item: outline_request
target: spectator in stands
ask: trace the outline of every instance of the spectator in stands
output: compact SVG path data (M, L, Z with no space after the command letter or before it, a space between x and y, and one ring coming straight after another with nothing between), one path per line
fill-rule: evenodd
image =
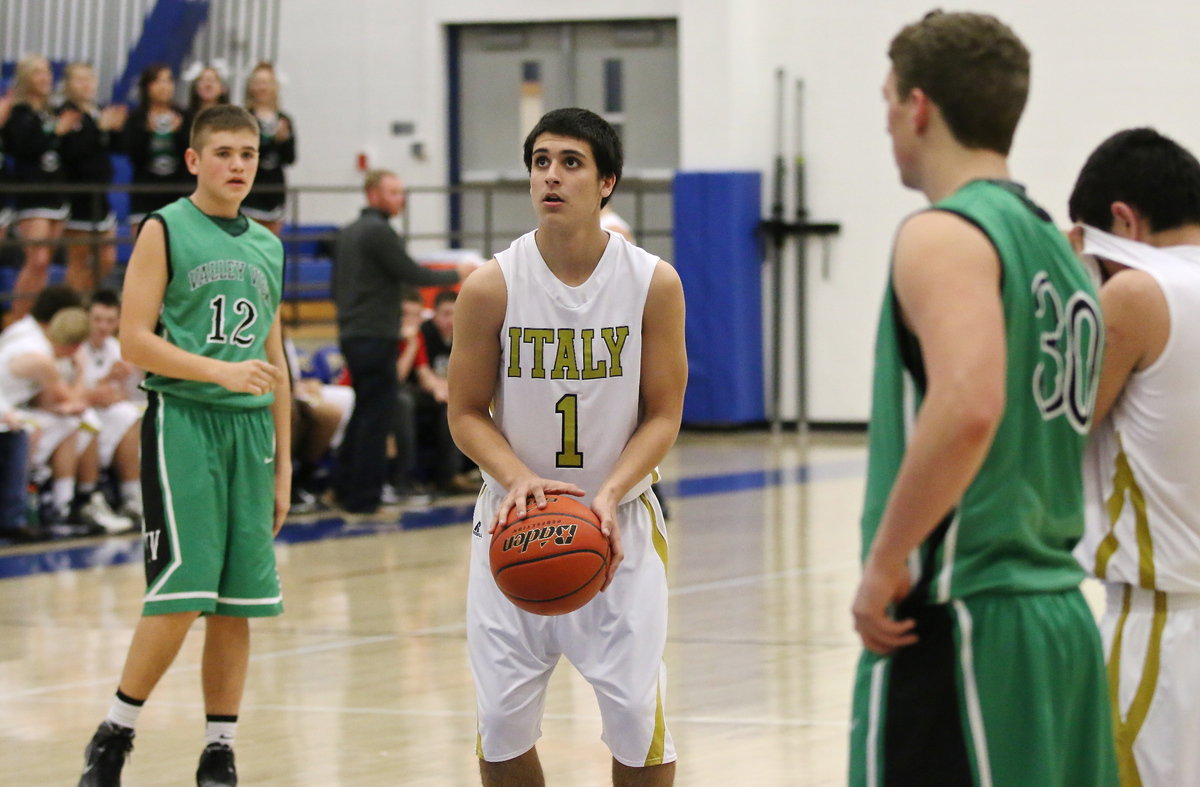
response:
M70 383L60 371L59 361L73 358L89 331L87 313L78 306L78 296L65 284L45 288L36 299L29 314L0 333L0 398L16 406L19 420L34 425L40 433L33 454L34 482L48 479L48 496L40 512L42 529L53 535L77 535L96 531L121 532L132 528L132 521L113 513L96 487L99 473L98 444L93 438L98 428L95 413L89 409L81 387Z
M279 83L273 64L260 61L251 73L246 86L246 108L258 119L260 131L259 170L253 188L243 204L242 211L249 217L261 223L277 235L281 234L286 208L286 182L284 167L294 164L296 156L295 128L291 117L281 111L279 103Z
M33 298L47 283L55 242L61 236L68 213L68 205L64 193L45 188L62 184L64 177L61 150L62 138L80 121L80 112L70 109L57 113L51 104L53 77L49 62L41 55L28 55L20 60L17 67L14 90L14 103L4 131L4 147L13 164L13 179L16 190L14 220L21 239L26 242L23 265L14 284L9 320L21 317L29 312ZM34 187L33 191L21 191L25 186Z
M391 496L400 502L423 503L430 499L424 486L417 478L418 447L416 429L416 406L420 391L417 377L422 369L428 370L429 363L420 330L424 317L424 302L419 291L410 287L404 290L402 297L402 311L396 370L398 385L392 432L392 445L389 453L391 464ZM385 488L385 500L389 496Z
M0 539L16 542L38 541L39 532L30 526L27 516L27 497L29 437L22 427L15 408L4 398L3 385L0 385Z
M130 383L142 377L141 371L121 358L120 345L115 335L119 324L120 300L116 291L101 288L92 295L88 308L89 334L78 353L82 387L86 400L98 416L100 430L97 437L99 467L111 469L117 483L120 500L119 513L134 522L140 522L142 515L139 448L140 426L143 408L130 400Z
M411 259L389 220L404 210L405 198L404 186L394 172L376 169L367 174L364 185L368 205L357 219L342 229L337 238L331 286L336 307L340 347L352 377L356 402L335 467L333 485L338 504L348 512L373 512L378 508L386 479L387 430L378 427L393 417L398 383L395 371L403 285L446 285L463 279L476 265L466 262L453 271L435 271L423 267Z
M441 290L435 297L433 315L421 325L420 330L428 362L426 368L417 370L417 378L421 391L416 403L417 441L429 448L430 464L427 468L438 491L451 494L478 491L480 480L467 470L471 465L456 445L450 432L447 409L448 396L447 377L452 341L457 294L453 289Z
M616 213L610 205L605 205L601 211L600 220L601 228L604 229L614 231L632 243L636 243L634 235L631 227L626 220Z
M183 111L174 104L175 82L170 66L155 63L142 71L138 83L139 102L125 125L122 145L132 164L132 181L134 186L155 187L154 191L135 191L131 193L129 222L137 226L152 212L190 193L192 179L185 166L184 154L188 146L189 131Z
M320 509L322 464L331 450L336 450L341 443L354 405L354 391L348 386L323 383L320 379L302 377L298 351L292 339L285 334L284 347L292 377L293 405L293 458L292 513L305 513Z
M188 119L194 119L202 110L212 106L229 103L229 91L220 69L215 65L200 66L199 71L190 83L187 113Z
M9 176L5 154L4 129L11 113L13 98L10 90L0 94L0 241L4 241L7 236L7 230L12 218L12 196L9 190ZM0 252L4 248L0 246ZM0 263L4 262L0 258Z
M78 121L62 138L61 145L65 178L71 185L97 185L97 191L68 193L70 214L65 227L65 237L79 242L68 245L66 282L79 292L91 291L112 271L116 260L116 247L111 241L115 237L116 217L109 202L107 188L114 178L110 155L127 118L126 106L114 105L101 109L96 105L97 78L91 65L76 62L68 65L65 71L63 109L78 113Z

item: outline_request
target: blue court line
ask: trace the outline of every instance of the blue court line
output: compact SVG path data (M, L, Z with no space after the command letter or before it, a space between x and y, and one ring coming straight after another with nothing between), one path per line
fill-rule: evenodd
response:
M659 487L665 500L697 496L750 491L772 486L859 477L865 472L865 460L855 459L814 465L806 464L770 470L758 470L690 477L661 483ZM474 505L473 501L405 511L394 521L347 520L335 514L313 521L286 523L275 541L293 544L470 523ZM49 547L40 550L5 554L0 546L0 579L13 578L69 570L77 570L141 562L143 551L141 539L122 537L95 542Z

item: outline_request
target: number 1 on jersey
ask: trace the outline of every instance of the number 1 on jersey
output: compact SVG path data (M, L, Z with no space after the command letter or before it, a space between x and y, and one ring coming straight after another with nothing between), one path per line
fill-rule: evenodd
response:
M574 394L566 394L557 401L555 410L562 418L562 431L561 450L556 453L556 467L563 468L583 468L583 454L578 451L578 396Z

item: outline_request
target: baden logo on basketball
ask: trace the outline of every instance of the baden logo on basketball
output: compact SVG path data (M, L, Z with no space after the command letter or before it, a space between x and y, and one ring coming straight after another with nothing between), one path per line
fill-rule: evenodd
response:
M570 545L574 540L578 525L572 524L563 524L526 530L505 538L502 547L502 551L507 552L514 549L525 553L531 545L536 545L540 548L545 548L551 541L556 545L561 546Z

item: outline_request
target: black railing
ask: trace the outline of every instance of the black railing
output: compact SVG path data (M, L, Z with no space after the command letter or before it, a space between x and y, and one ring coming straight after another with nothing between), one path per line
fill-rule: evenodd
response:
M408 206L400 218L401 232L410 244L434 241L447 248L474 248L486 259L532 227L532 218L527 226L497 226L496 210L500 200L528 200L528 184L522 182L477 183L450 186L408 186ZM264 186L262 191L284 191L288 198L287 222L281 235L288 261L285 276L285 303L293 305L323 292L327 285L301 281L301 265L309 256L326 257L337 232L333 229L313 231L314 226L334 226L330 223L301 223L302 201L317 195L345 195L353 198L337 224L349 222L362 202L360 186L292 186L288 188ZM83 236L33 240L14 237L15 220L0 243L0 263L18 270L24 259L19 250L31 245L50 245L58 248L85 245L94 249L90 257L93 281L100 281L100 248L118 246L117 274L123 276L124 264L135 238L129 225L118 225L112 237L97 232ZM627 206L632 197L633 211L625 217L642 245L673 237L668 213L667 221L652 222L646 198L671 196L670 181L629 179L622 181L620 192ZM20 184L4 183L2 194L37 193L94 194L93 216L100 211L104 194L177 193L191 184L170 185L128 184ZM461 199L479 198L482 207L475 225L447 231L414 230L414 226L429 226L422 216L428 214L423 205L428 197L446 201L455 194ZM6 310L16 297L32 298L32 294L17 296L6 286L0 288L0 310ZM312 256L301 249L318 249ZM284 313L297 314L294 308Z

